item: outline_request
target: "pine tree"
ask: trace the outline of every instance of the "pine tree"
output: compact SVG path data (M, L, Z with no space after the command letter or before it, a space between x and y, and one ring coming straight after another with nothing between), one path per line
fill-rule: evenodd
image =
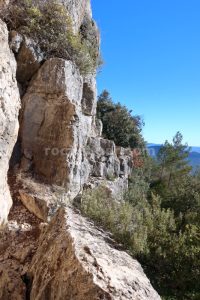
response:
M182 144L183 138L182 134L179 132L177 132L173 139L173 142L170 144L167 140L165 143L161 148L158 154L158 162L160 166L160 181L164 180L166 184L168 189L173 185L174 185L183 177L190 174L192 168L188 165L188 158L190 150L187 144Z

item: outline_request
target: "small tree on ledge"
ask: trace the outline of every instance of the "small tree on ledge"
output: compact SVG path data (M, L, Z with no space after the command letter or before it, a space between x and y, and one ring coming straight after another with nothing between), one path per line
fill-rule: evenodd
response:
M119 103L114 103L108 91L104 90L98 97L97 110L97 117L102 120L103 126L103 137L114 141L117 146L121 146L126 148L129 147L133 149L136 148L144 148L144 141L141 132L143 124L142 119L138 116L133 116L131 110L124 106Z

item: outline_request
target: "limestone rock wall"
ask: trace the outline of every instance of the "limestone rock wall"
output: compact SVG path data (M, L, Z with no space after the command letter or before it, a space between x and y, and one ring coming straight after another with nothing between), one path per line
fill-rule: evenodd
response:
M14 56L11 52L8 43L8 33L6 25L0 20L0 87L0 224L6 221L9 210L11 206L12 202L9 190L7 183L7 174L9 166L9 162L13 149L15 143L17 138L18 130L18 114L20 106L20 101L16 78L16 64Z
M132 153L130 149L124 149L120 147L116 147L113 141L107 140L97 136L98 137L92 137L88 139L87 148L86 147L87 157L88 161L91 167L91 171L90 175L94 177L111 178L125 177L126 179L130 175L133 166L132 161Z
M61 59L55 58L45 62L31 82L27 91L22 100L23 108L22 113L21 134L23 158L21 166L24 171L30 170L48 183L62 186L66 188L67 195L72 199L81 191L84 185L88 183L90 177L98 177L104 179L124 177L126 181L132 169L132 159L130 150L126 150L127 154L118 152L114 143L98 136L101 134L101 125L94 121L96 113L96 79L92 76L83 78L72 62Z
M20 133L18 143L22 147L16 147L15 161L20 162L16 157L20 155L22 171L29 171L35 176L49 184L55 184L64 187L68 198L73 199L87 184L111 178L123 178L123 186L127 186L127 179L131 170L131 155L123 158L119 157L114 143L101 138L102 128L101 122L96 119L96 105L97 99L96 74L91 74L87 76L81 76L78 69L72 62L57 58L52 58L45 61L45 53L41 52L38 45L31 39L19 34L15 31L10 31L10 47L15 54L17 62L17 70L12 69L12 76L17 78L22 98L22 108L20 116ZM67 8L73 21L74 31L81 32L82 36L93 44L99 47L99 34L95 23L92 19L90 0L63 0L62 2ZM111 185L115 191L115 184L119 186L117 181ZM18 115L12 114L15 119ZM7 45L7 51L11 53Z
M29 279L32 283L31 288L30 299L38 300L55 299L59 300L63 299L84 300L82 299L93 300L107 299L120 300L130 299L145 300L160 300L159 296L153 288L144 273L139 263L131 258L126 252L116 250L109 236L96 229L92 224L78 214L68 208L67 211L61 209L41 236L39 242L39 246L30 266Z
M22 169L28 169L33 168L34 173L38 175L49 183L52 183L66 187L67 192L72 197L78 193L85 180L87 172L87 166L84 166L84 149L91 131L92 119L92 115L96 111L93 107L95 104L93 96L89 104L85 103L84 108L87 112L85 115L82 110L83 88L83 79L71 61L56 58L46 61L39 71L37 75L32 81L23 99L23 116L21 128L22 150L23 154ZM92 87L88 86L88 93L93 95Z

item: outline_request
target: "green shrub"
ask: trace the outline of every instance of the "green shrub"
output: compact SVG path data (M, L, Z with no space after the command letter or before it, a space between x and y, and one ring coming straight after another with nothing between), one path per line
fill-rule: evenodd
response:
M81 206L81 210L83 214L91 218L97 224L103 227L112 232L116 240L124 244L125 248L129 249L133 255L137 255L141 253L149 253L147 242L148 236L148 232L153 230L154 222L153 218L154 218L151 206L150 206L145 198L143 201L135 202L134 204L127 201L119 202L113 199L106 187L102 185L102 186L92 190L88 190L83 194ZM167 217L169 212L162 211L162 214Z
M71 60L77 65L80 70L81 74L86 75L95 72L99 64L99 55L98 51L94 52L94 48L89 41L83 38L80 33L76 34L73 33L72 22L66 8L56 0L45 1L41 0L18 0L12 2L9 6L3 17L8 24L9 28L13 29L34 39L45 53L47 58L52 57L58 57Z
M107 188L103 186L103 185L93 190L87 190L84 194L82 199L81 208L82 213L90 218L98 225L103 227L111 232L116 240L120 243L124 244L125 247L129 249L133 249L133 243L135 250L137 247L137 251L141 251L145 246L144 236L144 232L145 228L141 227L137 228L136 218L137 219L143 216L136 214L132 206L127 202L120 203L114 200L111 196Z
M98 225L103 227L111 232L116 241L123 245L131 254L141 262L145 270L153 285L164 298L162 299L187 300L185 299L197 300L200 294L199 288L200 270L199 272L200 260L200 233L199 223L195 224L189 223L180 229L181 217L176 218L172 209L162 209L162 199L158 196L152 194L148 197L148 192L144 183L141 184L139 194L138 187L133 184L133 178L124 202L118 202L113 199L109 191L105 186L101 186L95 189L85 191L83 195L81 206L81 210L83 214L89 217ZM134 192L136 189L136 197Z

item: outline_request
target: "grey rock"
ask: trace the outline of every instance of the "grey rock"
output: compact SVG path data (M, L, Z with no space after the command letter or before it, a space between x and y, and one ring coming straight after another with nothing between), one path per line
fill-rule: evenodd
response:
M82 216L69 208L66 210L60 209L49 225L41 236L39 242L39 246L30 266L29 276L32 278L32 286L30 299L44 300L49 299L68 299L79 300L86 299L90 300L99 299L126 300L124 299L151 300L160 300L159 296L152 286L144 273L140 264L126 253L115 249L112 245L113 242L109 236L96 228Z
M81 104L82 104L82 111L85 115L94 116L96 115L96 106L97 92L96 83L96 79L94 75L91 75L84 78L83 87L83 92Z
M77 0L59 0L67 9L71 18L74 31L76 33L78 32L81 25L83 21L85 15L91 16L89 17L91 18L92 16L90 2L90 0L81 0L83 1Z
M88 140L87 149L87 156L89 163L92 167L91 176L98 177L102 177L107 178L112 177L116 178L120 176L127 178L131 174L132 166L132 159L131 152L126 155L117 155L116 147L113 141L107 140L100 137L92 137Z
M40 67L43 60L44 60L45 56L36 42L24 36L22 42L20 39L20 35L16 34L11 40L11 44L12 50L14 47L14 51L17 51L17 79L20 84L27 84ZM11 32L11 37L14 33ZM19 42L20 44L20 49L19 46Z
M15 78L16 70L16 62L13 54L11 53L8 42L8 33L6 25L0 20L0 42L1 46L0 53L0 224L6 222L8 213L11 206L12 202L7 182L7 174L9 166L9 162L18 133L18 114L20 106L19 89L18 91L17 83Z
M22 43L23 39L22 35L17 32L18 31L12 30L9 34L9 41L10 39L9 45L13 52L16 54L18 53Z
M93 119L93 123L92 127L93 129L92 133L92 137L101 137L102 135L103 126L102 121L95 116Z
M73 197L78 193L88 177L89 171L86 164L84 153L88 138L90 135L92 124L92 116L83 114L82 108L83 86L83 79L72 62L56 58L45 62L29 85L28 90L23 99L23 114L21 135L22 143L22 152L26 158L31 157L34 168L34 172L49 183L53 183L65 187L69 197ZM96 99L91 97L91 106Z

